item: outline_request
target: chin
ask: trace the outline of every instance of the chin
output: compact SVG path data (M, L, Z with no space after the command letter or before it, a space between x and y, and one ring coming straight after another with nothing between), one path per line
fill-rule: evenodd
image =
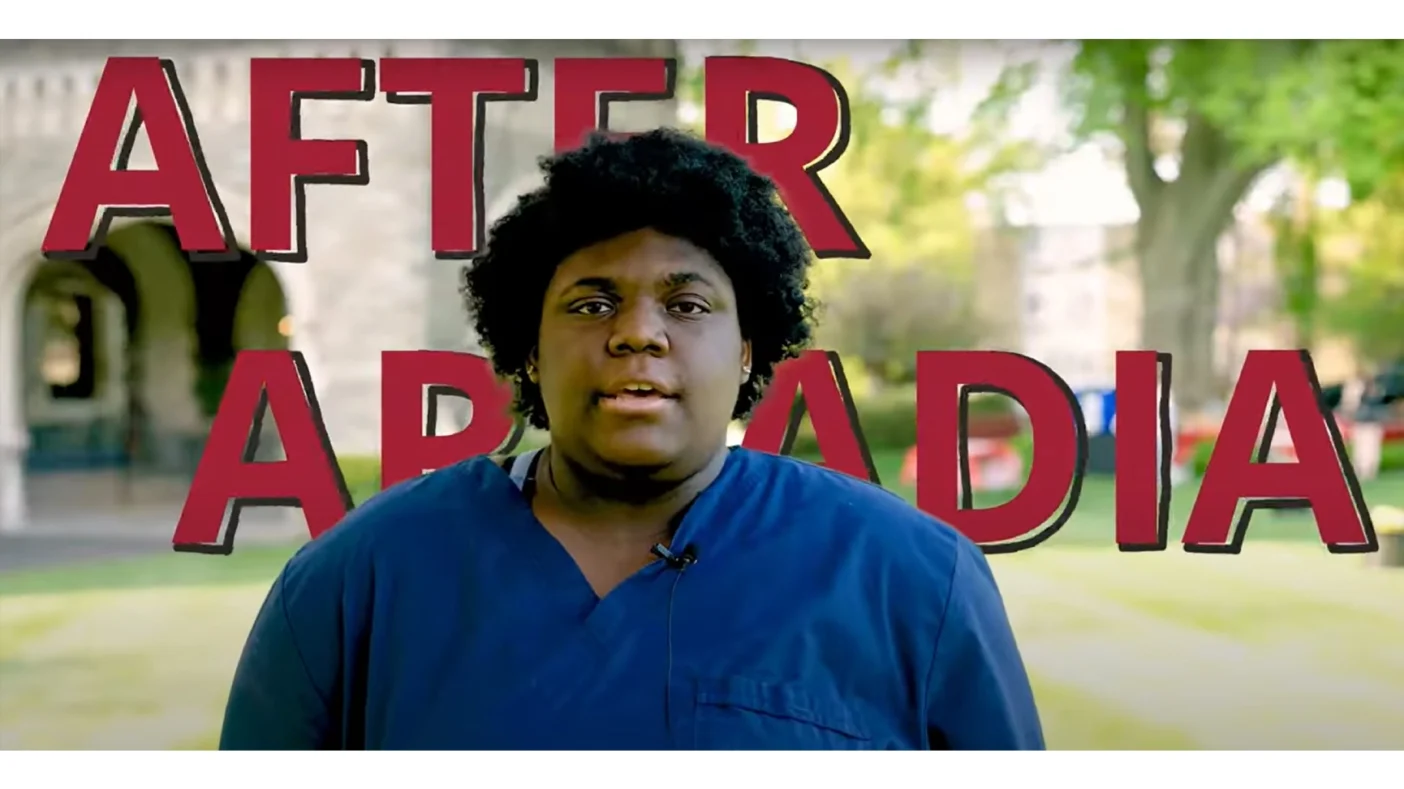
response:
M604 464L618 471L626 473L630 472L652 474L673 464L678 458L678 453L653 444L630 442L618 442L597 448L596 454Z
M593 446L594 453L601 462L612 469L627 474L631 472L650 474L661 470L677 462L683 454L677 441L667 440L663 436L650 435L651 431L628 431L602 437Z

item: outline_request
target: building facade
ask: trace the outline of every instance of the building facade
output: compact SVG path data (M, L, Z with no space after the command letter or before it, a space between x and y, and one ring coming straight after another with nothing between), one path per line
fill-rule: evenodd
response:
M457 291L462 263L437 260L430 249L430 108L424 105L312 100L302 102L302 137L367 140L372 178L367 186L309 186L306 199L308 263L191 263L159 221L115 221L104 251L91 263L45 261L39 250L107 56L158 55L174 60L217 189L239 242L249 243L248 59L261 56L513 56L539 59L536 102L496 102L488 108L484 176L489 222L539 181L536 159L552 150L552 58L564 56L674 55L674 42L95 42L19 43L0 54L0 531L33 528L76 511L104 517L136 502L179 507L235 351L286 347L304 354L337 455L375 455L379 444L380 353L388 349L476 350ZM611 107L611 127L633 131L676 122L673 102L630 102ZM149 146L140 138L130 168L153 167Z

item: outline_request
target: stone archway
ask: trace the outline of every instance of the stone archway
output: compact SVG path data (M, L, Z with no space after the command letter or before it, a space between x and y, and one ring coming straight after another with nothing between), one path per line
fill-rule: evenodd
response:
M47 261L35 269L21 300L21 384L23 416L29 435L25 466L28 473L79 472L110 469L124 464L128 395L133 366L130 354L141 317L141 304L133 274L122 259L105 247L94 260L83 262Z
M233 345L236 352L251 350L290 350L295 326L283 286L276 272L267 263L257 262L252 266L238 294L231 323ZM276 424L269 416L262 421L254 457L256 461L280 460L284 457Z
M28 445L23 457L24 491L32 520L76 524L99 530L102 523L126 510L178 505L195 462L204 428L192 389L194 370L192 324L197 313L192 278L179 249L156 224L138 221L114 228L92 262L66 263L34 259L27 282L11 303L22 304L26 319L20 330L22 352L11 369L18 369L23 401L21 412ZM96 316L81 342L83 363L100 371L95 383L82 387L75 397L62 397L49 378L50 348L63 348L65 337L51 338L56 324L45 318L55 300L49 283L66 270L85 270L105 291L105 295L90 294ZM57 306L73 311L72 297L62 294Z
M0 530L17 530L34 523L99 530L108 522L138 520L159 531L169 529L188 488L236 352L254 348L287 349L290 331L289 300L277 272L248 254L232 263L192 262L180 249L172 226L158 222L134 222L113 229L97 258L89 263L43 261L37 255L0 277L0 392ZM277 452L277 439L261 443Z

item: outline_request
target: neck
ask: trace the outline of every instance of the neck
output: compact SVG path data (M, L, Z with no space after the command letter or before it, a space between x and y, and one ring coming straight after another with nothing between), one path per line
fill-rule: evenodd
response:
M547 447L543 465L544 474L538 473L538 485L543 476L560 509L587 525L595 524L616 531L661 531L719 476L727 457L727 447L723 446L698 470L678 480L661 480L649 472L605 474L590 470L551 447Z

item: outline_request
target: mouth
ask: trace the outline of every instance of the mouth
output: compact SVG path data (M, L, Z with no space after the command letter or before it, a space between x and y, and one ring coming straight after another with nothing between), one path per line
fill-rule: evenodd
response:
M628 381L608 388L598 396L598 401L602 409L618 413L635 414L655 413L665 408L678 399L677 395L661 384L644 381Z

